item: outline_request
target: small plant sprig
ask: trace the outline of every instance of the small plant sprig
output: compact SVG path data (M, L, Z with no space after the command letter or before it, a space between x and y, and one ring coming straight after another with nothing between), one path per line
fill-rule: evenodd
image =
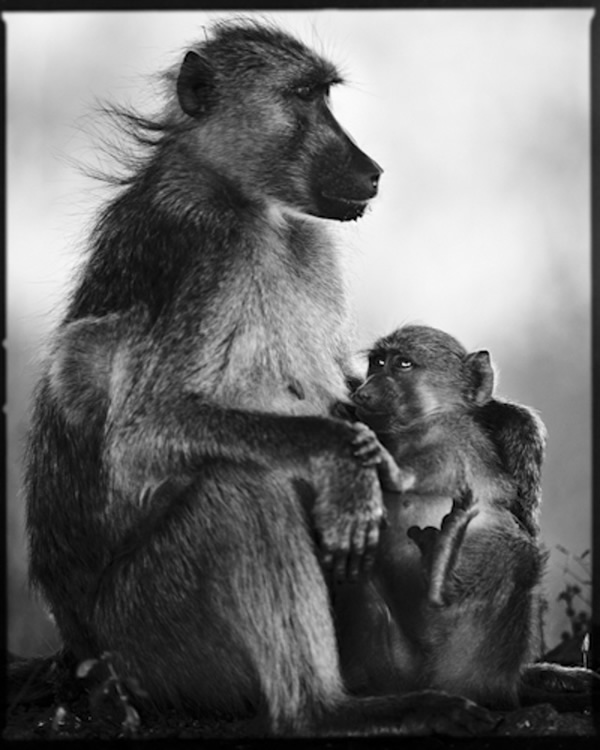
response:
M565 586L558 596L557 601L564 601L566 614L569 621L571 632L564 630L561 634L561 642L575 641L581 643L582 655L584 665L588 658L589 640L589 633L591 625L591 603L589 593L591 584L590 561L590 549L586 550L579 556L573 554L567 549L561 545L556 545L556 549L565 556L563 572L565 579L571 578L574 582L565 581ZM577 564L578 570L573 569L570 564L571 560ZM576 608L583 603L583 608Z

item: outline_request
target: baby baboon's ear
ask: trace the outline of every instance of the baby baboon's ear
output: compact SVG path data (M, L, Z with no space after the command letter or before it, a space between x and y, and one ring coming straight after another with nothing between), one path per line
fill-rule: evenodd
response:
M470 371L472 384L471 397L476 405L481 406L490 400L492 397L494 385L494 374L489 353L487 350L480 350L467 355L465 362L467 367Z
M208 114L215 101L216 89L214 78L214 73L209 61L194 51L188 51L181 65L177 82L177 95L182 110L191 117L198 119Z

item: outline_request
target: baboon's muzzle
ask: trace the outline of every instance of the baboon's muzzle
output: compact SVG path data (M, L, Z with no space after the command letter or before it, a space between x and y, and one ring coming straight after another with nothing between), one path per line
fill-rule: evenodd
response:
M315 186L314 195L318 216L344 221L356 219L363 214L369 201L377 194L380 175L384 172L379 165L362 151L346 133L338 126L338 137L334 143L329 145L320 153L315 165L315 179L311 182Z

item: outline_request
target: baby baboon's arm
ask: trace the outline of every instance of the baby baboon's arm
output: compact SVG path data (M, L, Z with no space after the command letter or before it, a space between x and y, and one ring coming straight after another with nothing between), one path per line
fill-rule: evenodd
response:
M375 433L365 423L356 423L357 433L353 441L354 455L361 460L364 466L376 466L382 489L387 492L398 493L406 492L414 488L417 479L414 472L409 469L400 468L390 453L379 441Z

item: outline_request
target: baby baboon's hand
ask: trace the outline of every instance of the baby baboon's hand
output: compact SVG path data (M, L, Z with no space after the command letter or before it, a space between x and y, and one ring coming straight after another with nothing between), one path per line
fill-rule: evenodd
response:
M355 423L353 426L357 433L352 443L355 455L364 466L376 466L381 486L384 491L402 493L414 488L416 481L416 476L411 470L401 469L387 449L380 443L374 431L363 423Z
M379 441L374 431L364 423L358 422L353 424L354 429L356 434L352 442L354 455L358 458L364 466L376 466L386 459L389 454Z

